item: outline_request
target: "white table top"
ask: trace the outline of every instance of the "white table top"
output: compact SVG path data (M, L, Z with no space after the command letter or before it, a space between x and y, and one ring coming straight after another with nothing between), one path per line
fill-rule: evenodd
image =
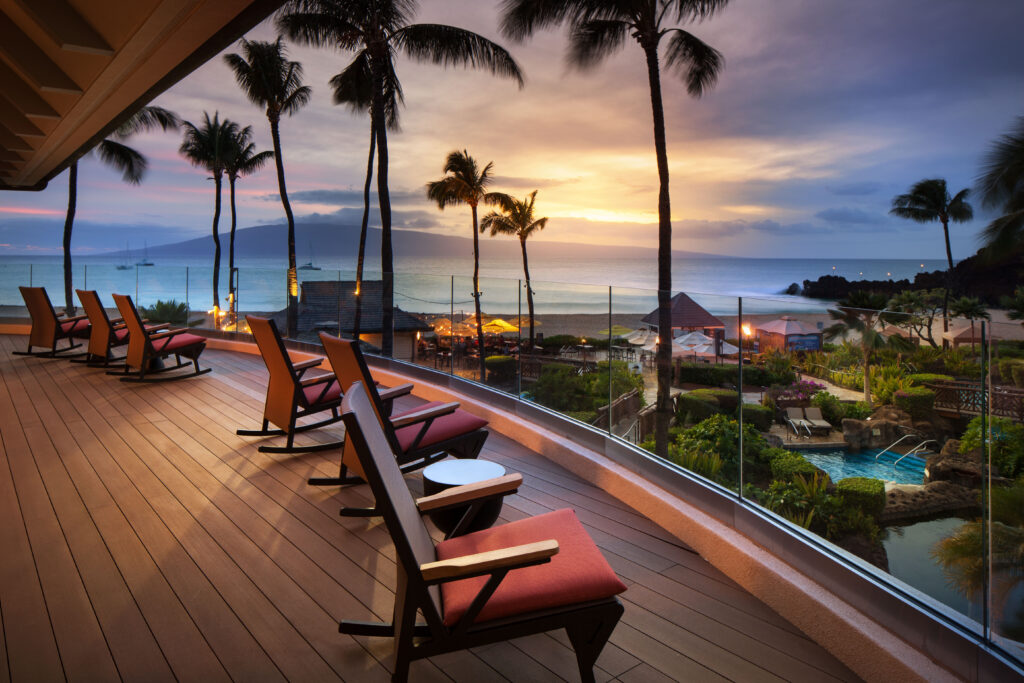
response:
M497 463L478 459L463 459L451 458L430 465L423 470L424 478L443 486L456 486L474 483L505 475L505 468Z

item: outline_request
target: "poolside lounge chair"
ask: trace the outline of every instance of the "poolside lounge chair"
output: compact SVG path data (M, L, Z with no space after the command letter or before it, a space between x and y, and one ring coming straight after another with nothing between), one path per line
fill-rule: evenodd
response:
M487 421L458 408L458 403L432 403L392 415L386 401L393 401L397 397L411 393L412 385L406 384L386 390L378 391L357 343L320 332L320 337L329 360L344 390L360 381L366 386L377 417L381 424L391 449L396 455L398 464L403 472L412 471L444 458L449 454L462 458L476 458L488 437ZM337 485L362 483L364 479L359 460L351 443L346 439L338 478L313 478L308 483L315 485ZM344 508L341 514L351 516L378 515L374 508ZM347 474L351 469L355 476Z
M207 344L205 338L190 333L185 329L176 329L148 332L130 296L117 294L112 294L129 334L128 349L125 358L125 367L123 371L107 371L111 375L120 375L123 382L149 382L178 380L211 372L211 368L199 369L198 359ZM189 363L181 358L190 360L194 368L192 372L167 376L163 373L186 367ZM173 355L177 365L163 366L161 361Z
M338 441L307 446L294 446L294 437L297 433L340 422L341 387L333 373L304 378L307 371L320 365L324 359L320 356L293 364L274 320L253 316L245 316L269 373L262 428L258 430L238 429L236 434L247 436L287 436L286 446L259 446L259 452L284 453L300 453L321 451L340 448L343 442ZM317 422L297 426L297 419L330 410L330 416ZM277 429L269 429L270 424L276 425Z
M820 408L816 406L809 406L804 409L805 419L809 425L809 428L812 433L816 432L826 434L832 432L832 425L824 419Z
M44 288L20 286L19 287L32 321L27 351L14 351L14 355L30 355L40 357L65 357L80 356L83 352L68 355L67 352L81 346L81 342L75 342L74 339L88 337L90 329L89 323L86 315L64 317L57 314ZM68 340L68 347L57 350L57 342L64 339ZM32 351L33 347L44 347L46 351Z
M347 390L341 406L346 429L378 504L395 547L398 575L392 623L341 621L339 631L345 634L394 638L395 658L392 681L407 681L411 661L538 633L565 629L575 653L582 681L594 681L593 666L624 611L616 595L626 590L571 509L563 509L446 540L435 545L421 517L422 509L409 493L366 386L358 382ZM438 494L458 496L460 487ZM416 623L418 612L422 613L426 623Z
M96 291L76 289L76 292L91 325L86 357L81 361L72 362L86 362L92 366L109 367L113 358L111 351L114 348L127 345L129 336L128 329L122 318L111 320ZM147 333L166 328L168 324L146 325ZM118 359L122 364L124 359Z
M801 435L801 429L808 436L812 435L810 425L804 417L802 408L796 407L787 407L785 410L786 415L785 420L791 427L797 436Z

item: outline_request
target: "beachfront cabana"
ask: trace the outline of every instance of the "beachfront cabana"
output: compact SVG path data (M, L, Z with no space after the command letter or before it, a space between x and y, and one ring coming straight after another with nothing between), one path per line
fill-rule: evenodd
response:
M673 330L690 331L697 331L714 338L723 338L725 327L724 322L706 310L686 294L681 292L674 296L671 301L671 318ZM658 310L656 309L643 317L641 321L655 329L658 327Z
M982 344L981 328L980 324L973 329L969 326L956 330L952 329L942 334L942 339L948 342L955 348L964 345L978 345ZM986 342L1004 338L994 331L994 326L989 325L985 335Z
M314 335L321 330L334 334L340 329L342 334L351 334L354 330L356 302L356 281L308 280L300 283L298 330L300 334ZM379 348L382 342L383 316L382 296L383 282L362 280L359 296L362 300L360 316L360 339ZM395 307L393 314L394 342L394 357L406 360L414 359L417 339L424 333L432 330L431 325L419 317Z
M781 351L794 351L800 350L809 351L822 349L822 331L812 327L795 318L788 316L783 316L780 318L757 326L759 348L762 352L769 349L777 349Z

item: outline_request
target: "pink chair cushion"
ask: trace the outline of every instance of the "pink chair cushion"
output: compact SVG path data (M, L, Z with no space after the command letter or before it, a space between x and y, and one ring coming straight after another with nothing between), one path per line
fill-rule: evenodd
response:
M455 412L435 419L430 425L427 432L417 445L417 448L425 448L465 434L473 432L487 425L487 421L458 408ZM415 423L396 430L396 437L403 452L408 451L423 427L423 423ZM442 402L432 402L411 410L404 411L391 415L392 419L430 407L442 405Z
M181 333L152 341L154 349L157 353L170 353L179 352L183 349L200 344L205 343L206 338L188 333Z
M444 541L437 545L437 558L442 560L554 538L559 544L559 551L548 563L509 571L477 617L476 623L539 610L608 598L624 591L626 587L618 578L571 509L566 508ZM488 577L480 576L441 584L445 626L454 626L469 607Z
M81 336L90 331L90 324L88 320L82 319L83 320L69 321L61 321L61 327L62 333L67 336Z
M113 339L115 343L124 343L127 339L129 335L129 332L127 328L122 328L113 331Z
M342 394L340 385L336 380L332 379L328 388L323 398L317 399L324 390L324 384L320 384L304 387L303 390L307 404L323 403L338 400Z

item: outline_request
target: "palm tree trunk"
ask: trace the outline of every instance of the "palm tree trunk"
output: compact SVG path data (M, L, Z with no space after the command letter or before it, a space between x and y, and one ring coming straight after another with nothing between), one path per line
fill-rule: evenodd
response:
M479 285L479 234L478 227L477 204L471 204L473 236L474 262L473 285L473 293L478 342L480 382L486 382L486 373L484 339L484 333L482 329L481 295Z
M531 282L528 266L526 243L525 238L520 237L523 258L526 287L529 318L529 346L532 353L534 344L534 305L532 293Z
M944 232L945 244L947 256L948 268L946 276L946 284L943 302L943 332L948 332L949 326L948 307L950 292L952 288L953 268L953 262L948 227L948 219L943 218L942 223ZM943 345L944 347L947 343L944 338Z
M229 242L229 311L234 319L235 307L234 270L235 241L236 229L237 224L236 217L235 182L235 177L229 174L229 195L231 219ZM236 322L233 318L230 322Z
M364 186L364 210L362 218L357 260L356 281L355 311L353 329L353 338L358 339L360 334L361 318L362 284L365 254L365 248L367 236L370 207L370 193L373 174L373 165L376 140L375 128L371 120L371 134L366 175Z
M221 200L222 178L220 173L216 172L214 176L215 184L215 207L212 225L212 234L214 242L214 258L212 284L214 319L214 329L219 328L219 317L217 313L219 310L219 274L221 254L221 245L219 237L219 220L221 212Z
M63 268L65 303L66 312L68 316L74 315L76 309L72 296L72 275L71 240L73 225L77 202L77 160L69 166L69 178L68 203L63 235Z
M276 116L269 116L273 145L274 149L279 190L288 225L287 241L288 257L287 290L287 324L288 336L292 338L297 337L297 313L298 289L296 264L295 225L294 218L287 194L283 165L279 132L279 122Z
M669 186L669 176L663 104L660 83L660 76L656 45L645 47L653 117L654 135L659 181L659 197L658 206L659 220L658 243L658 312L659 344L656 352L657 372L657 392L655 422L655 453L662 457L667 457L669 423L673 414L670 395L672 322L671 317L671 261L672 233Z
M863 382L864 400L869 407L873 407L871 394L870 375L870 349L867 343L866 339L862 340L863 360L864 371L863 372ZM868 333L866 329L865 335Z
M372 115L375 123L378 161L377 176L378 198L381 220L382 318L382 353L386 358L393 355L394 282L390 200L388 188L388 155L386 129L383 106L383 94L380 88L375 88L374 100L376 105Z

